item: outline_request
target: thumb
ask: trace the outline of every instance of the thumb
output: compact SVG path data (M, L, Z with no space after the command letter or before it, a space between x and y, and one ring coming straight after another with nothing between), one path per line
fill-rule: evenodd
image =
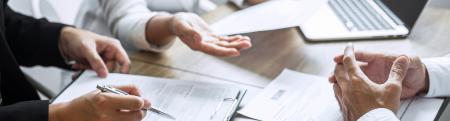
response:
M91 51L87 57L87 60L91 68L92 69L96 72L99 77L106 77L108 73L108 70L105 64L101 58L97 53L98 52L93 52Z
M407 73L407 72L410 62L409 58L405 56L400 56L394 61L390 71L389 77L387 82L401 83L399 84L401 84Z

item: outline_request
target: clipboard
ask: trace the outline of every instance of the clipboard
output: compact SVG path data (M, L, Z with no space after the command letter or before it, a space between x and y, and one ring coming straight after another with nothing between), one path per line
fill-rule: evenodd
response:
M234 115L235 115L240 104L247 91L246 89L242 89L244 90L239 90L239 92L237 93L235 98L226 98L218 105L217 106L214 112L212 113L209 121L230 121Z
M438 113L433 121L437 121L444 120L446 119L442 119L443 117L443 115L448 114L448 112L450 111L446 110L449 104L450 100L450 98L446 97L448 98L445 98L443 103L439 109Z
M195 82L184 80L179 80L163 78L152 77L140 76L136 75L118 74L111 74L107 77L122 77L131 78L130 80L138 82L144 80L138 80L143 78L147 79L154 79L155 82L165 82L173 84L182 85L185 83L189 83L189 84L193 83L198 84L196 83L204 84L204 86L220 87L228 89L233 91L227 93L227 95L213 100L216 100L216 103L207 109L206 113L198 116L204 119L209 119L209 121L228 121L232 120L235 115L240 104L247 91L247 89L239 87L235 87L236 85L221 84L206 82ZM92 86L106 81L98 81L100 80L104 80L106 79L96 77L95 72L88 71L84 71L73 81L58 94L55 98L51 100L51 103L57 103L71 100L77 97L85 94L91 91L95 90L95 88L89 88ZM177 120L183 121L182 115L181 117L177 117ZM113 83L117 80L108 79L114 81L110 83ZM234 88L228 88L232 86ZM151 81L147 80L145 81ZM221 100L221 102L218 101Z

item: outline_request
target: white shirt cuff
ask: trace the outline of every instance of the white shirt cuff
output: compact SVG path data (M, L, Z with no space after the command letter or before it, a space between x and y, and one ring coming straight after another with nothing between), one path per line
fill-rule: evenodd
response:
M129 18L125 18L118 22L122 23L123 24L118 24L119 29L113 28L113 30L118 30L118 32L114 34L121 40L125 40L130 43L135 47L138 49L149 49L150 47L149 43L147 43L146 38L145 29L146 31L146 23L155 15L151 14L142 14L138 16L136 15L138 14L134 14L135 17L129 16L127 17ZM127 25L127 22L131 22L129 23ZM130 23L133 22L135 23Z
M119 39L127 40L128 42L132 42L132 43L137 49L146 51L159 52L163 52L172 46L174 40L167 44L162 46L155 45L151 43L148 42L146 38L146 28L147 22L151 21L151 19L159 14L167 14L165 13L161 13L153 12L149 14L133 14L141 17L129 17L129 19L139 19L137 20L133 20L136 22L133 24L119 24L122 29L119 29L118 35ZM131 22L126 19L124 19L119 22ZM122 37L128 37L126 38L120 38ZM127 30L132 30L130 31L125 31ZM122 30L124 31L119 31Z
M437 97L450 96L450 88L447 87L450 86L450 81L447 80L450 78L450 57L437 57L439 58L435 58L423 59L422 63L423 62L427 69L429 80L429 86L428 91L425 97Z
M399 121L399 120L396 116L392 111L385 108L376 108L378 109L374 109L368 112L359 118L357 121Z

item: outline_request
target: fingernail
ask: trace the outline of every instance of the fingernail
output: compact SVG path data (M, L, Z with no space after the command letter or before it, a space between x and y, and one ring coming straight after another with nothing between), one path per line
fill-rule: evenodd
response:
M348 43L344 51L344 55L348 57L352 56L353 55L354 47L353 43Z
M106 78L108 74L109 73L107 69L103 68L102 67L99 71L99 76L103 78Z

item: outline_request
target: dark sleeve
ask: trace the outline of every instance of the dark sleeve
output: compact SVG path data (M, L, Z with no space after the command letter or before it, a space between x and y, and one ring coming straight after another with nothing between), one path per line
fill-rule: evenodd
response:
M6 106L0 106L0 120L3 121L48 121L49 109L49 102L47 101L42 100L40 101L29 101L21 102L14 104Z
M5 6L5 18L6 38L17 60L20 65L27 66L41 65L44 66L56 66L68 69L69 67L65 62L59 50L58 44L62 28L67 25L55 23L51 23L44 19L35 19L31 17L20 14L12 10L9 6Z

